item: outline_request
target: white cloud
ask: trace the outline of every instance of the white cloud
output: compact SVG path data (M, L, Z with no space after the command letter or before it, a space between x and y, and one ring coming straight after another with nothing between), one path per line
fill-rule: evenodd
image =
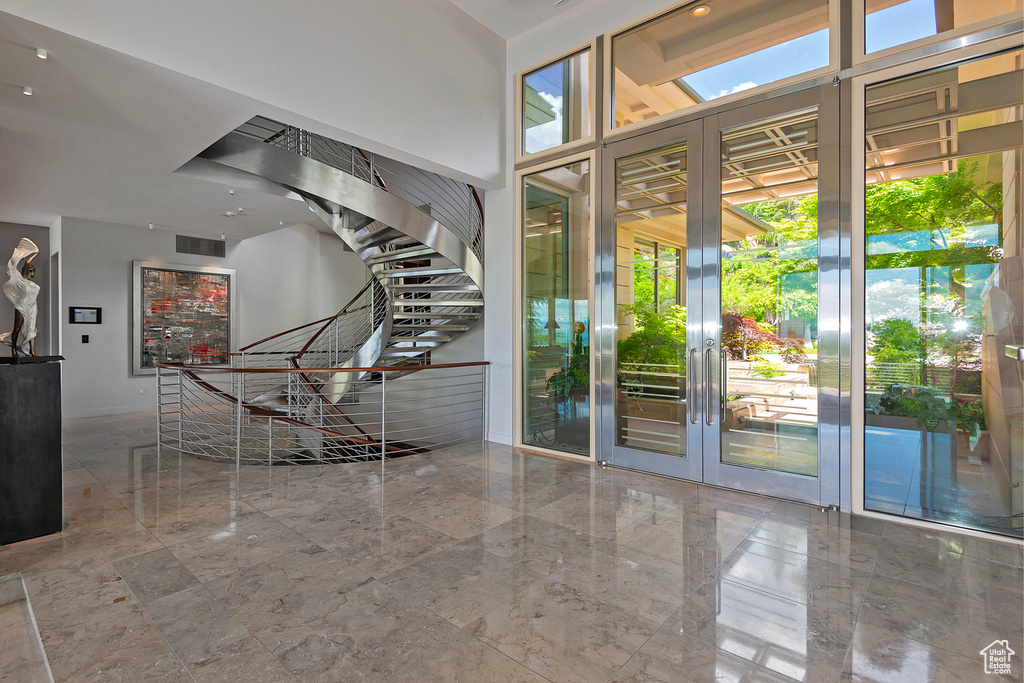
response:
M746 82L742 83L735 86L731 89L724 89L709 98L709 99L714 99L753 88L759 85L751 80Z
M538 92L538 95L552 106L555 119L546 123L525 130L525 147L527 151L541 151L562 144L562 116L563 96L554 96L545 92Z

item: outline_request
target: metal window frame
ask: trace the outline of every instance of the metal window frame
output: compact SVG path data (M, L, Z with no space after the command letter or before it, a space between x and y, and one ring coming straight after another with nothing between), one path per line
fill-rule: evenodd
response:
M665 122L680 122L702 112L708 114L723 107L730 108L759 95L775 96L782 90L792 86L823 78L827 83L828 75L839 71L842 60L841 51L842 39L840 29L841 4L850 0L828 0L829 26L829 64L825 66L686 108L616 128L614 124L614 43L615 39L648 23L652 23L692 5L700 4L703 0L683 0L603 35L602 103L601 110L604 125L601 129L602 139L610 141L656 129Z
M958 50L934 49L943 43L927 47L928 56L912 61L906 60L892 66L854 77L851 81L850 127L846 143L851 152L847 158L849 179L845 186L849 192L850 271L848 292L851 298L852 321L849 338L851 360L865 357L866 345L864 325L865 307L865 198L866 176L864 154L866 89L872 85L889 80L979 59L1009 50L1024 49L1024 36L1019 32L1007 32L1004 24L993 39L981 39L977 36ZM866 473L864 448L865 364L861 362L851 365L856 371L850 373L849 425L851 460L850 510L853 514L934 531L953 531L965 536L1024 545L1024 540L947 523L920 519L865 509L864 494Z
M599 366L597 360L595 304L596 212L594 202L596 194L598 169L596 151L592 149L520 169L515 172L513 240L515 244L513 263L514 270L513 283L514 296L513 309L514 333L513 359L514 399L513 447L519 450L576 461L595 462L597 450L596 445L597 413L595 408L596 380ZM591 323L590 366L591 383L589 397L591 409L589 454L585 456L531 444L525 444L523 440L524 358L524 322L523 241L525 233L523 223L524 180L527 176L585 161L589 163L590 219L587 226L588 234L588 258L591 265L588 280L589 314Z
M589 42L565 51L553 58L532 66L516 73L513 78L514 120L514 149L516 167L527 165L541 165L548 159L555 156L561 157L595 145L600 127L600 123L597 119L598 113L598 55L600 39L595 38ZM524 132L523 108L524 104L523 87L525 78L539 71L585 53L587 54L589 86L587 100L590 122L590 134L577 140L569 141L551 148L527 154L523 152ZM563 117L563 126L567 124L567 119Z

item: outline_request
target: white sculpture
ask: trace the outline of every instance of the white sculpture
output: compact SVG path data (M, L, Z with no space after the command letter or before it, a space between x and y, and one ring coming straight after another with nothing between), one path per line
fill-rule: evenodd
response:
M37 333L36 324L38 307L37 300L41 286L31 281L35 273L35 267L30 263L40 250L29 238L22 238L19 244L14 250L7 266L8 281L0 288L16 308L13 332L0 334L0 342L8 339L12 349L12 356L18 357L19 346L23 354L35 356L34 341Z

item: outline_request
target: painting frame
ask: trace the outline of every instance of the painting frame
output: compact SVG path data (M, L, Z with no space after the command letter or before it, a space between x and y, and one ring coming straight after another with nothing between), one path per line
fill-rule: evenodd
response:
M158 261L132 260L133 294L131 298L132 316L132 376L156 375L156 367L146 367L147 360L152 356L144 352L145 341L150 338L150 329L160 326L147 319L145 308L147 301L151 301L154 295L152 279L146 275L155 272L178 273L201 280L206 276L222 276L226 281L227 292L223 304L226 308L226 328L216 339L216 356L225 358L225 363L202 363L211 367L217 367L230 364L230 355L237 347L237 301L236 270L216 267L174 264ZM167 314L172 317L181 313L181 309L177 308ZM154 362L175 362L168 358L159 357ZM175 303L187 305L189 300L183 299Z

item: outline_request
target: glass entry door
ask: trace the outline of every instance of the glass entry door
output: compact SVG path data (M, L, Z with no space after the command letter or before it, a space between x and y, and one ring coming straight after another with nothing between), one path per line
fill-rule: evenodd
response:
M602 161L604 200L601 241L602 381L602 456L615 465L817 504L838 503L838 179L819 173L819 167L838 174L838 144L822 145L822 131L838 132L836 96L823 87L685 123L607 146Z

